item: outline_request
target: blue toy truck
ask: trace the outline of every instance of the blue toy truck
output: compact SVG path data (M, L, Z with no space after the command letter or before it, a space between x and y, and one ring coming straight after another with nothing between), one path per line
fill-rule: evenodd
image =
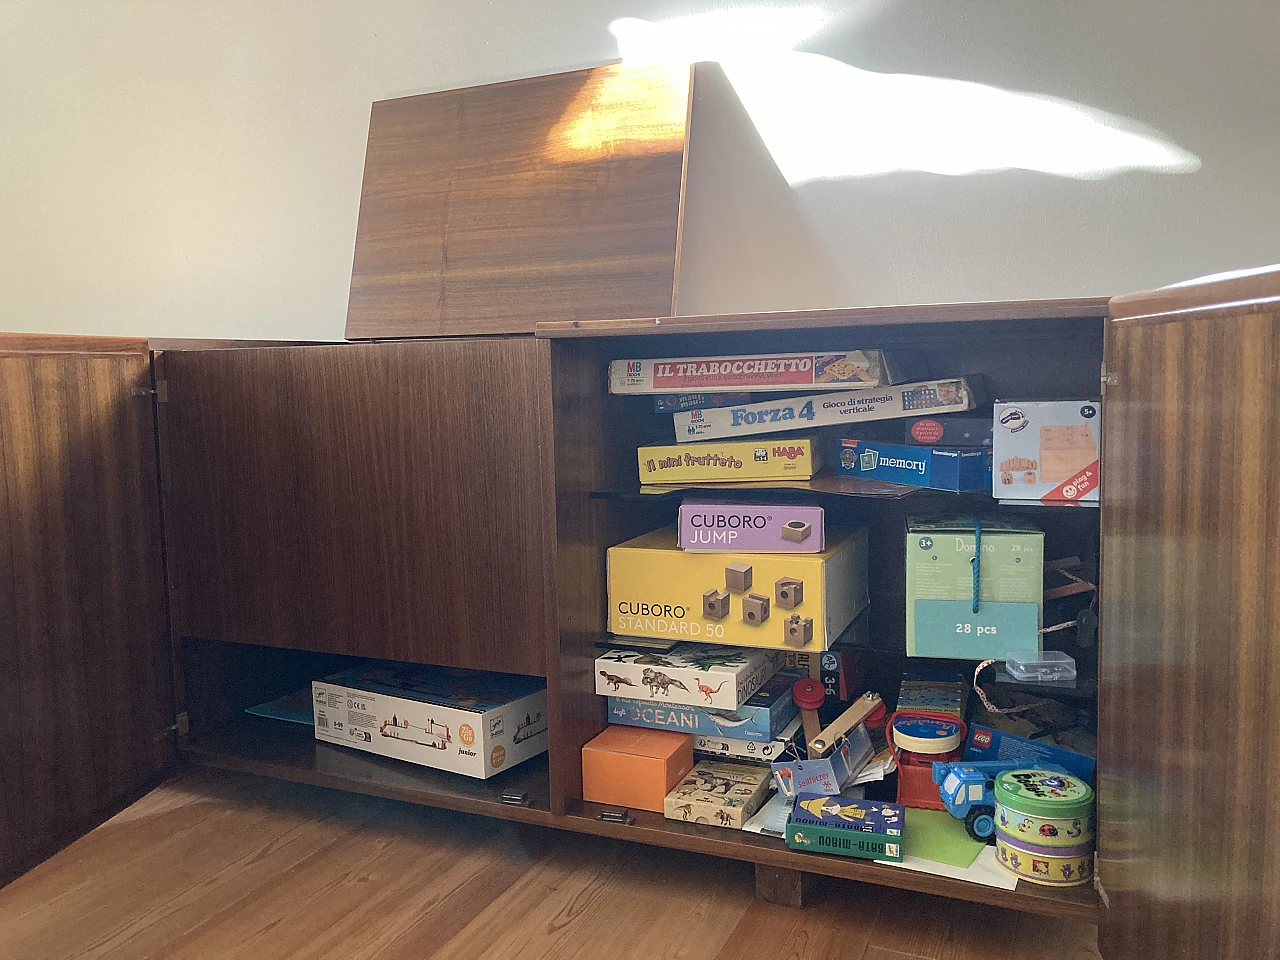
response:
M932 775L933 782L938 785L941 799L952 816L965 822L966 831L973 840L990 844L995 842L995 824L994 791L995 779L999 774L1009 770L1030 768L1028 760L933 762ZM1031 763L1036 768L1063 773L1067 772L1055 764Z

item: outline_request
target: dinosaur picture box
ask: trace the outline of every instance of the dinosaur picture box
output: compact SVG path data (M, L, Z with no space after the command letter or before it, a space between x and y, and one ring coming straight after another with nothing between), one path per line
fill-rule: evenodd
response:
M783 658L781 652L684 642L665 653L643 650L611 649L595 660L595 691L601 695L648 700L657 703L700 707L734 711L747 702L780 668Z
M744 822L762 806L769 792L770 771L764 766L709 760L703 760L696 764L686 777L667 795L664 805L664 816L668 819L741 829Z

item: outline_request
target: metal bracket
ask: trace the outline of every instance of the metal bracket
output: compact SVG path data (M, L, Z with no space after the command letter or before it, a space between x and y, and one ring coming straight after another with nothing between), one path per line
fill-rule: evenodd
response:
M175 734L179 739L184 740L188 738L189 734L189 718L187 712L183 712L176 715L174 724L167 726L152 738L153 742L159 741Z
M596 818L597 820L608 823L615 823L627 825L633 825L635 821L626 808L605 810L599 813Z
M135 397L156 397L156 402L163 403L167 403L169 399L166 380L157 380L155 388L145 387L135 387L131 388L131 395Z
M1112 373L1108 373L1105 361L1101 364L1100 377L1100 393L1105 396L1107 387L1118 385L1118 379L1116 375Z
M531 802L528 792L506 791L501 794L500 800L501 804L526 807L531 806Z

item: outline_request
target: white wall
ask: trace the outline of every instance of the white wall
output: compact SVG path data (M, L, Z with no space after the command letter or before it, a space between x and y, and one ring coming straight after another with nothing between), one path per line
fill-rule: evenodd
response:
M608 23L624 16L658 22L726 4L604 0L382 0L225 0L203 3L142 0L0 0L0 329L169 336L340 338L343 330L369 103L376 99L579 67L618 56ZM868 70L964 79L1067 99L1149 124L1203 161L1194 174L1125 173L1084 181L1018 171L951 177L909 172L814 181L795 186L784 210L788 231L802 222L835 278L821 284L786 266L753 288L763 307L1055 296L1116 293L1215 270L1280 260L1280 74L1273 59L1280 7L1274 0L1239 0L1213 6L1188 0L959 0L825 0L828 24L800 48ZM715 260L705 217L699 223L705 290L686 269L680 285L701 308L716 308L732 259Z

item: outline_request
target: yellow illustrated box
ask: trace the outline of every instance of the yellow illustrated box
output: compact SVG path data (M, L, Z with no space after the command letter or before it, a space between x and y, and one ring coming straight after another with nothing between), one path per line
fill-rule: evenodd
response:
M679 550L675 526L658 530L610 548L607 555L609 630L616 635L694 641L763 648L820 651L828 648L868 604L866 530L860 529L837 535L828 534L828 548L812 554L696 553Z
M772 440L721 441L645 446L638 449L639 475L642 484L700 481L726 482L758 480L809 480L820 467L819 445L809 437Z

